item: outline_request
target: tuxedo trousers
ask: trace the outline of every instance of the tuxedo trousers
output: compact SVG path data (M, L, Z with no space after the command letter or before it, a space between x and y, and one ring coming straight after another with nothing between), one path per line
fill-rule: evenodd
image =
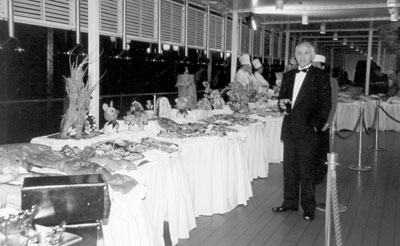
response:
M314 213L316 208L315 189L315 183L314 181L316 168L318 164L318 133L306 135L302 138L294 139L288 139L284 141L283 175L284 179L284 201L282 207L298 208L299 202L304 211L305 212Z

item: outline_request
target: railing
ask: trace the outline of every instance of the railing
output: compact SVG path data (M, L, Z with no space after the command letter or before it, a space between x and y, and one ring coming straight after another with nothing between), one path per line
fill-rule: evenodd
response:
M34 137L51 134L59 131L60 123L64 108L64 98L47 98L45 99L11 100L0 101L0 144L14 143L19 142L29 142ZM154 96L158 97L163 96L168 98L172 106L174 105L173 101L178 96L178 92L159 92L155 93L142 93L124 94L106 95L100 96L100 105L104 102L109 103L112 99L114 105L120 112L119 116L122 117L131 104L132 100L136 100L145 105L146 100L153 100ZM99 118L100 126L104 125L103 113L100 106ZM204 91L197 91L198 96L201 98Z

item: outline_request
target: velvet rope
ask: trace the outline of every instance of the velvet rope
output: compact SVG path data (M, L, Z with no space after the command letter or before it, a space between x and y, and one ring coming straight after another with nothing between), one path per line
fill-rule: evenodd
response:
M340 139L345 140L351 137L354 133L359 125L361 118L361 114L360 114L354 127L352 131L347 135L343 136L338 132L336 132L336 134Z
M363 123L362 121L363 127L367 135L369 135L370 134L366 125L365 118L363 118Z
M332 199L332 203L333 221L335 234L336 244L338 246L342 246L341 224L340 222L339 209L337 192L336 177L336 169L332 170L331 184L331 188L332 194L331 192Z
M398 123L400 123L400 121L396 119L392 116L388 114L382 106L379 106L380 108L389 118Z
M379 113L379 109L377 106L375 109L374 119L373 120L373 124L371 128L374 129L375 127L376 122L378 113Z

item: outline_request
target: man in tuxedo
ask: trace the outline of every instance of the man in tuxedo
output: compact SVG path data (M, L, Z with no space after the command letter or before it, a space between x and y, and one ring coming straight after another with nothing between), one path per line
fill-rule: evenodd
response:
M281 206L277 207L273 207L273 211L277 213L289 211L297 211L299 208L299 201L304 212L303 219L309 221L314 220L316 205L314 176L316 167L318 164L318 133L324 126L327 121L331 106L331 92L329 78L328 74L319 69L312 66L311 63L315 56L315 50L311 43L307 42L302 42L295 48L295 56L298 63L298 68L286 72L283 76L278 105L285 114L282 125L281 138L284 144L283 176L284 178L284 200Z

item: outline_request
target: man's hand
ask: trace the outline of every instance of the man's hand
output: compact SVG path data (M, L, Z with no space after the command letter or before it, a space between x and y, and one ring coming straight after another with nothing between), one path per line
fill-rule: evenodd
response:
M322 129L321 131L326 131L330 126L327 122Z

